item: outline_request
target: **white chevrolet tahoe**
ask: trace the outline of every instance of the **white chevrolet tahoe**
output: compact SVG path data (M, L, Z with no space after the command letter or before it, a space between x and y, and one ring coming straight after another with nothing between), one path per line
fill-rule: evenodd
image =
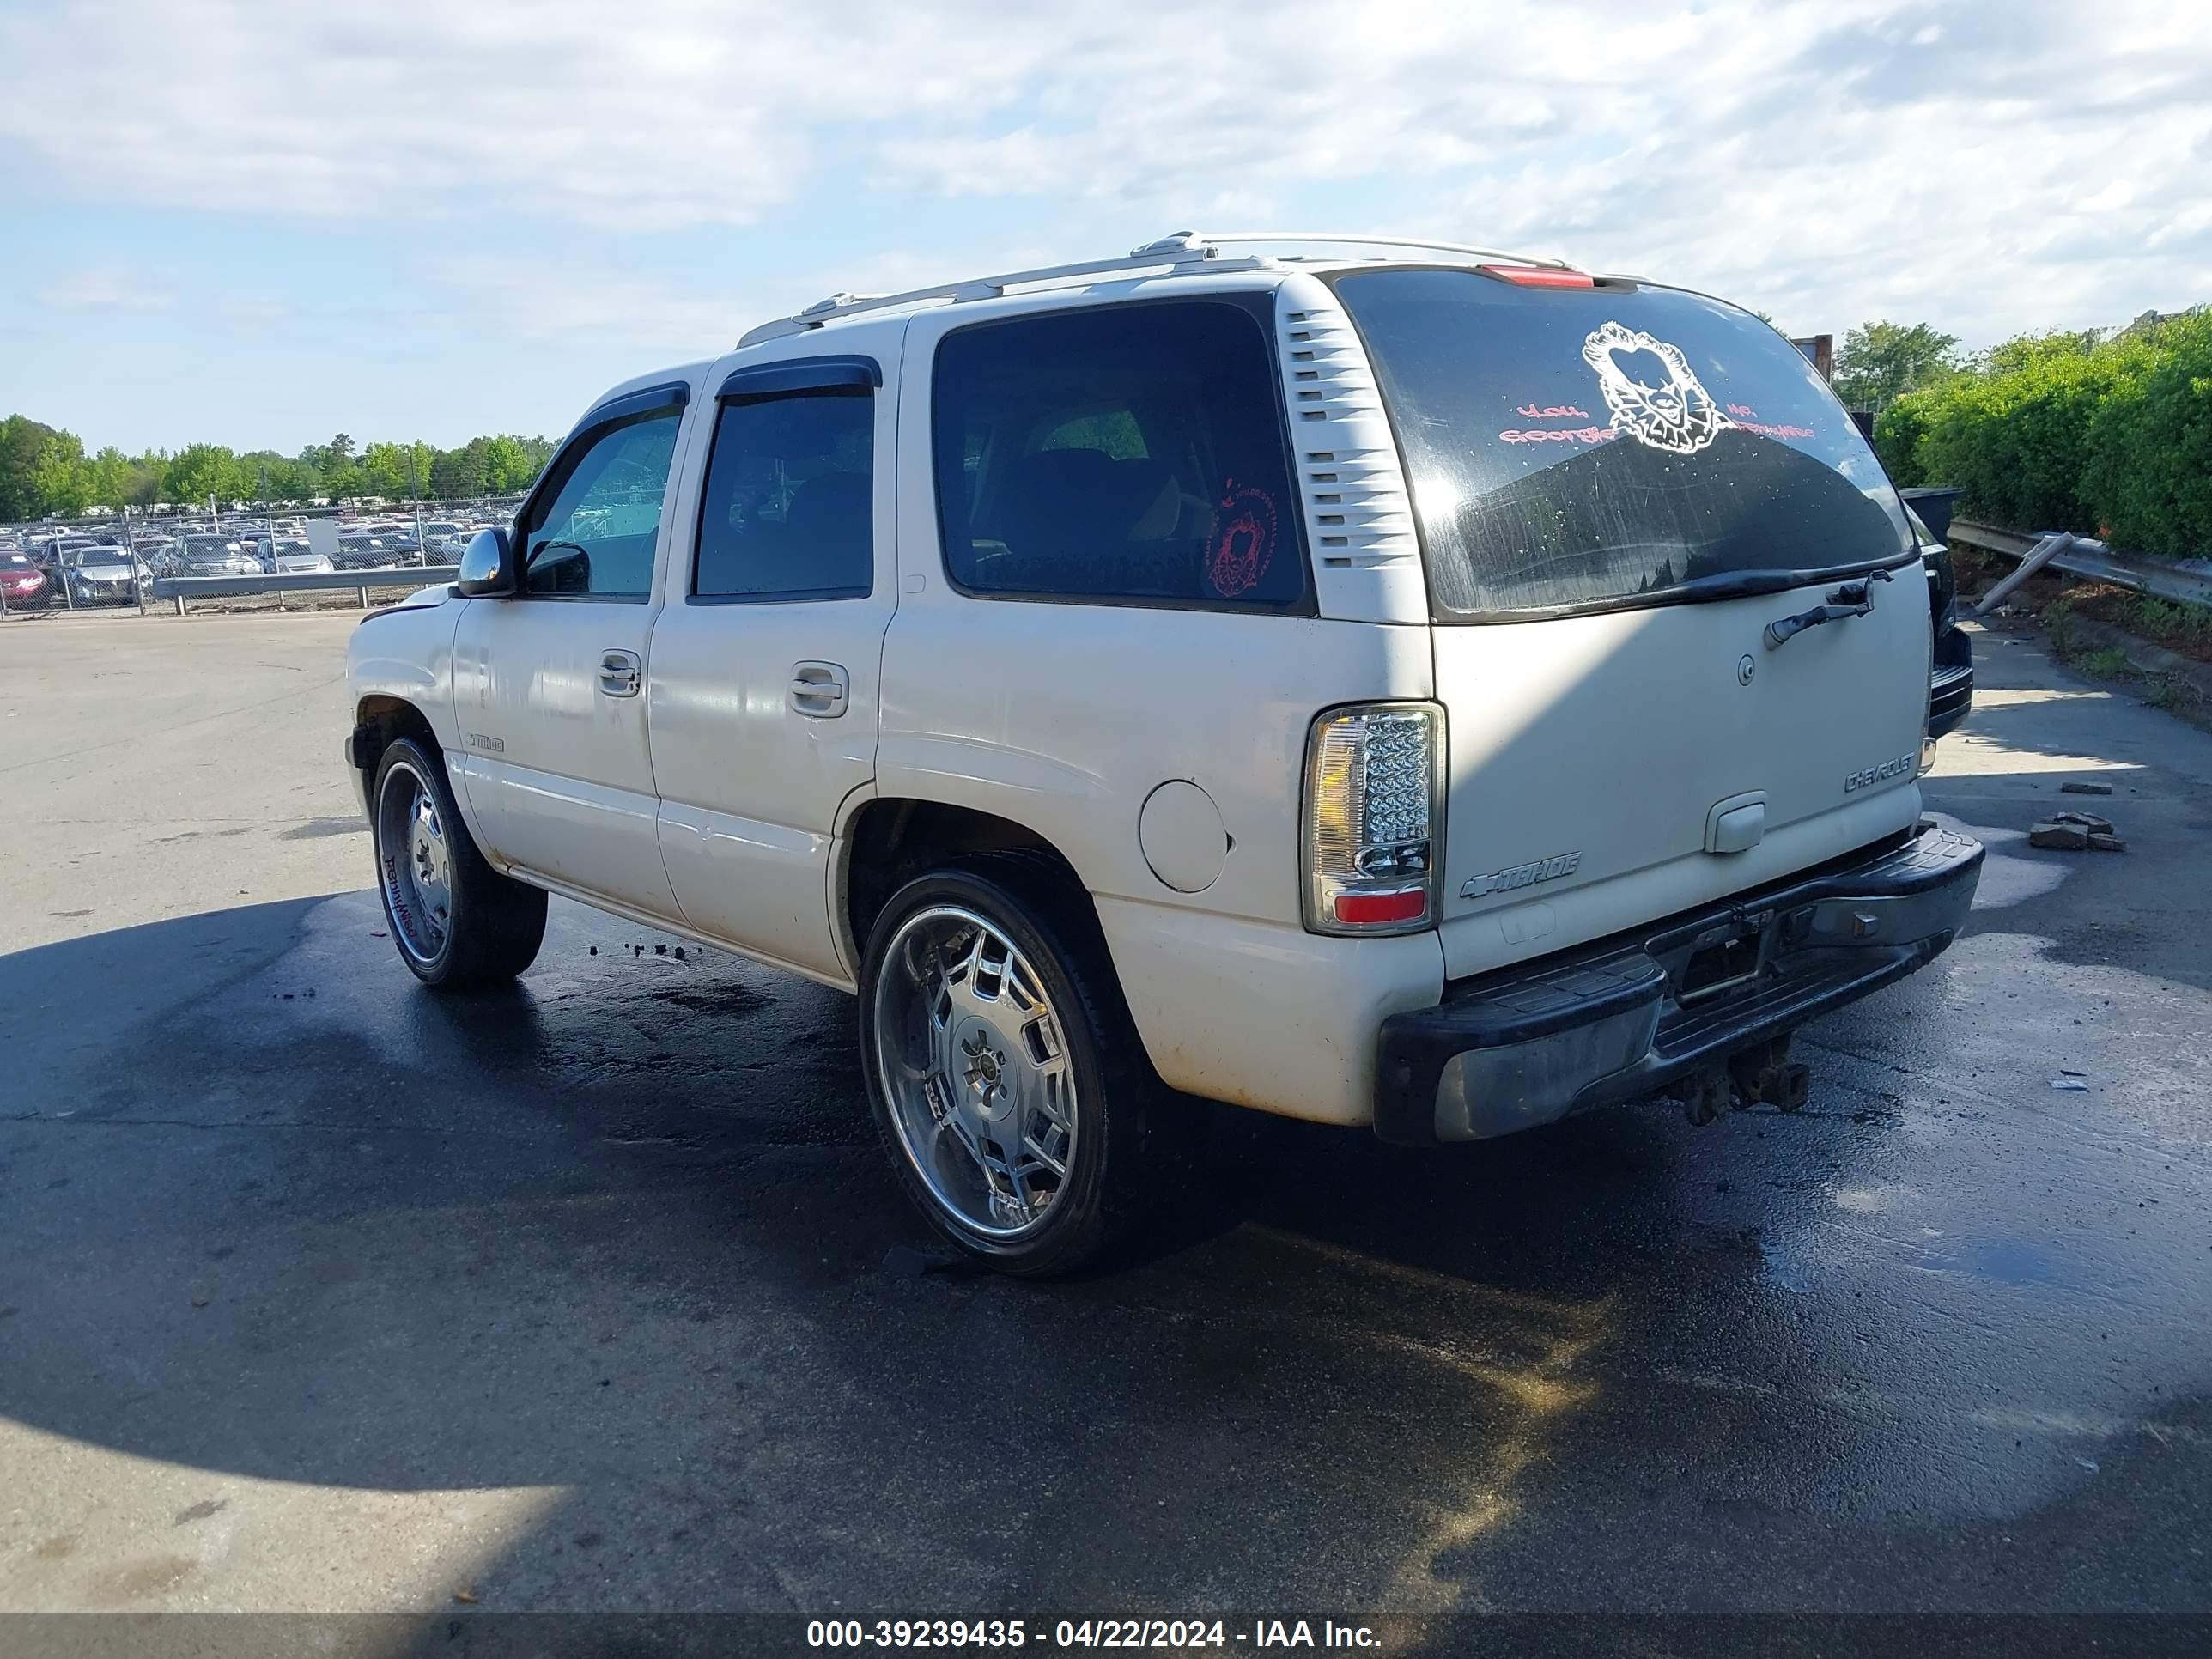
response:
M1465 247L1334 238L1182 236L1117 258L823 304L751 331L732 352L618 386L582 416L514 518L467 548L457 581L366 619L351 641L349 765L362 790L392 938L425 984L458 989L518 975L538 951L550 891L856 993L866 1090L902 1183L946 1236L1007 1271L1043 1274L1087 1261L1137 1204L1146 1153L1180 1091L1424 1144L1492 1138L1592 1107L1671 1092L1701 1120L1741 1101L1803 1102L1792 1029L1928 963L1966 918L1983 849L1921 815L1932 617L1903 505L1846 413L1788 341L1735 306L1675 288Z

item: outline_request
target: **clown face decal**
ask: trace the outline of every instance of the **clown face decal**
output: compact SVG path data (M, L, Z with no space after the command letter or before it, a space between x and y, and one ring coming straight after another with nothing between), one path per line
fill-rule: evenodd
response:
M1644 333L1609 320L1587 337L1582 355L1597 374L1600 388L1609 408L1613 430L1651 447L1681 454L1693 454L1712 442L1720 431L1734 424L1701 386L1680 349ZM1620 363L1623 355L1638 352L1652 354L1667 368L1665 383L1655 387L1632 378Z

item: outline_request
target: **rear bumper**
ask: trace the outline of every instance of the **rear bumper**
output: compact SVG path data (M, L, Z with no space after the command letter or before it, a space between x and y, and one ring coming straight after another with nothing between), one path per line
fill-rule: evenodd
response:
M1939 738L1956 728L1972 710L1974 685L1971 635L1954 627L1937 641L1937 659L1931 675L1927 734L1929 739Z
M1777 885L1532 964L1449 985L1439 1006L1393 1015L1381 1025L1373 1127L1381 1139L1407 1146L1486 1139L1555 1121L1584 1109L1644 1097L1912 972L1947 948L1969 912L1984 852L1980 843L1925 820L1906 836Z

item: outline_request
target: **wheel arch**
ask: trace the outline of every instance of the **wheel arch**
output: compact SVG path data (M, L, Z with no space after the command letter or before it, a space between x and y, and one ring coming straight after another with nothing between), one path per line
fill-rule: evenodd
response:
M480 849L489 846L467 786L467 779L457 757L448 752L427 712L418 703L404 696L382 692L361 694L356 703L356 722L346 745L347 757L357 777L359 795L365 814L373 811L373 793L381 758L392 742L404 738L416 742L434 763L442 766L464 824Z
M374 811L374 790L383 755L392 743L405 738L417 742L432 759L443 764L443 747L425 711L405 697L378 693L366 693L356 700L356 722L345 744L345 758L356 775L356 792L365 814ZM462 793L456 780L449 778L459 797ZM461 800L465 818L467 802Z
M1088 887L1071 859L1046 836L1012 819L953 803L913 796L870 796L854 801L839 830L831 897L840 950L852 966L857 984L868 937L885 904L902 884L928 869L984 853L1026 852L1064 878L1070 901L1078 902L1089 927L1098 925Z
M406 698L383 694L361 696L356 706L356 720L349 755L355 767L363 774L365 785L372 783L384 750L394 741L404 737L418 741L433 757L442 757L442 746L426 713Z

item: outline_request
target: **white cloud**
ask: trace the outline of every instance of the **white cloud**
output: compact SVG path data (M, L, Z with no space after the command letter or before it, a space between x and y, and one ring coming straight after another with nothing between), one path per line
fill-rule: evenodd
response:
M1667 14L1630 0L1556 0L1542 8L1311 0L1119 0L1111 7L1006 6L1000 0L791 5L778 0L391 0L346 9L274 0L57 0L0 18L0 58L15 70L0 141L62 198L351 223L517 213L551 229L535 270L463 259L434 272L508 336L604 334L696 351L824 292L1111 250L1197 220L1266 216L1517 244L1711 289L1771 310L1791 329L1842 328L1874 314L1924 317L1976 340L2033 326L2112 322L2212 294L2212 21L2169 0L1721 0ZM641 236L730 225L896 252L738 296L671 264Z
M65 272L52 278L40 289L35 297L44 305L66 309L103 309L148 312L167 309L174 301L172 294L142 274L118 268L88 268Z
M524 260L473 255L428 262L425 269L430 278L459 299L478 323L514 340L532 345L560 345L584 338L617 341L634 349L699 355L728 348L742 328L732 302L707 293L684 290L664 277L568 263L548 268Z
M388 0L367 7L299 5L289 0L58 0L51 6L0 18L0 58L18 73L0 112L0 136L38 154L55 180L82 191L162 204L341 218L427 207L518 209L610 229L652 231L700 223L744 223L798 189L814 158L816 131L862 112L875 121L929 120L954 103L998 103L1012 95L1049 39L1035 28L1032 49L978 52L913 9L793 7L771 1L539 0L503 5ZM967 43L990 31L981 7L959 30Z

